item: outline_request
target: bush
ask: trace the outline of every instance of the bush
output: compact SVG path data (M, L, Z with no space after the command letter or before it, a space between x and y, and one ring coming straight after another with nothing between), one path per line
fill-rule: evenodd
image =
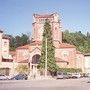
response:
M59 71L60 72L64 72L75 73L79 73L83 71L79 68L59 68L58 72Z
M16 67L16 71L19 73L26 73L27 75L29 68L28 70L28 65L21 64Z

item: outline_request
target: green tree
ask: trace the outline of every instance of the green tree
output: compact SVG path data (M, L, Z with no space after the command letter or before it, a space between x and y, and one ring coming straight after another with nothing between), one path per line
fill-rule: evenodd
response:
M25 35L27 34L22 34L21 39L21 45L24 45L28 43L29 36Z
M14 51L16 47L15 43L16 43L15 39L12 35L8 35L10 39L10 51Z
M47 19L44 25L43 39L42 44L42 48L40 60L39 67L41 69L45 69L45 61L46 49L46 45L45 47L46 43L46 37L47 39L47 68L50 73L56 72L58 68L57 64L56 66L55 57L55 49L53 45L52 33L51 28L51 27L48 20Z
M17 47L27 44L28 42L29 37L25 34L21 33L23 34L20 36L16 36L15 38L16 44L15 42L16 47Z
M11 51L16 49L17 47L28 44L30 41L29 40L29 36L27 34L23 34L22 32L22 35L18 35L14 37L12 35L8 35L10 39L10 49Z
M63 31L63 42L72 44L76 46L78 50L80 50L82 52L90 52L90 36L88 31L87 34L87 35L82 34L81 31L73 33L70 33L67 29L64 33Z

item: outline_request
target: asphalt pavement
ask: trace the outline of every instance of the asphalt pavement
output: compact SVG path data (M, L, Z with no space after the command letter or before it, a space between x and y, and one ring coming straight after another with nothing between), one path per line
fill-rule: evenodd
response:
M54 90L90 90L90 83L88 83L89 79L87 78L82 78L78 79L58 79L60 80L52 79L42 79L38 80L40 79L25 80L6 80L8 81L4 80L6 81L0 81L0 90L51 90L49 89Z

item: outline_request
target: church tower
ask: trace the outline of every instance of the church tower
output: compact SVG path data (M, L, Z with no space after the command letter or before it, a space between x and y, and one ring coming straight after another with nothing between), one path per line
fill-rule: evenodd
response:
M33 25L32 23L33 28L32 39L32 41L42 41L44 28L43 27L46 19L48 19L50 22L52 32L54 44L57 48L61 42L62 44L62 33L60 29L61 29L61 24L60 26L61 23L59 17L60 16L56 13L52 13L54 14L48 14L44 15L46 14L41 15L37 14L33 14Z

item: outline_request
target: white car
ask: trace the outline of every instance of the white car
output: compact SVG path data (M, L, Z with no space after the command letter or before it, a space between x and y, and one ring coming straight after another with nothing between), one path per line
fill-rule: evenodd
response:
M8 76L4 75L0 75L0 80L8 80Z
M81 74L79 73L72 73L72 78L80 78L81 76Z

